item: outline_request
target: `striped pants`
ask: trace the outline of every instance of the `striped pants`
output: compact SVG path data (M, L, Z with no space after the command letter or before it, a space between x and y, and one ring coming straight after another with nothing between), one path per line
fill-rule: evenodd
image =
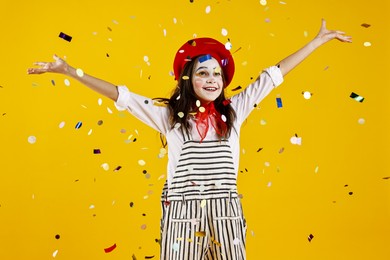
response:
M246 260L245 248L246 228L246 223L243 215L241 203L235 192L234 196L229 195L225 198L219 198L186 200L184 196L182 200L175 200L168 203L163 203L163 215L161 221L161 260Z

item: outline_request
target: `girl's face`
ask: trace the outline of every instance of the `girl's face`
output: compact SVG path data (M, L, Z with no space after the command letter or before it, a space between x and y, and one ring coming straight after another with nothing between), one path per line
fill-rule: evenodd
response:
M212 58L202 62L197 61L194 70L192 80L194 91L198 99L203 103L208 103L213 101L219 97L223 89L223 85L222 70L219 64L216 59Z

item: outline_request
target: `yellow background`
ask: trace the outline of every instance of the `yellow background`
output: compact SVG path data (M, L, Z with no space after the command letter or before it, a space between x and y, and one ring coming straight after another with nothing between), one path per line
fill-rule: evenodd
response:
M53 259L53 252L56 259L134 259L144 259L146 255L158 259L159 220L160 216L159 196L165 177L166 158L158 158L161 145L158 134L124 112L117 111L111 101L93 92L72 79L53 74L27 75L26 70L35 61L51 61L53 53L63 57L72 65L115 84L125 84L134 92L151 97L168 96L175 84L171 74L174 52L187 40L195 36L207 36L232 43L236 65L236 73L230 89L240 86L245 87L257 73L300 48L317 34L322 17L327 20L328 28L344 30L355 40L351 45L333 41L322 47L285 78L285 83L269 95L252 114L242 129L239 192L243 194L244 211L248 222L247 253L249 259L390 259L390 207L389 126L389 25L387 17L390 12L388 1L378 0L303 0L269 1L265 7L258 0L180 1L121 1L117 0L105 1L15 1L3 0L0 9L1 61L0 86L0 259ZM366 98L360 103L349 97L352 91ZM289 140L296 134L302 138L302 145L294 145ZM58 37L61 31L74 38L70 43ZM314 93L309 101L303 98L302 90ZM275 97L282 97L283 108L277 108ZM109 254L103 250L115 244L117 248ZM29 136L37 137L34 144L28 142ZM74 128L79 120L84 125L79 129ZM110 166L108 172L100 166L105 163ZM102 154L93 154L93 149L100 149ZM138 160L144 160L147 164L141 167ZM362 23L371 24L369 28L361 27ZM64 79L70 80L70 86L65 86ZM223 28L227 30L227 37L221 34ZM371 42L371 47L365 47L364 42ZM365 120L364 124L357 123L360 118ZM311 242L307 240L310 234L314 236Z

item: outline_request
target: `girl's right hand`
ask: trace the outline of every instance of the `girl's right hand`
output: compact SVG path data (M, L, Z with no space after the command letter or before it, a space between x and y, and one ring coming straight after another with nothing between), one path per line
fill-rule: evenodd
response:
M55 61L53 62L35 62L34 65L40 66L37 68L28 68L27 73L30 74L40 74L48 72L65 74L67 73L69 69L69 65L62 59L57 56L58 55L53 55L53 57Z

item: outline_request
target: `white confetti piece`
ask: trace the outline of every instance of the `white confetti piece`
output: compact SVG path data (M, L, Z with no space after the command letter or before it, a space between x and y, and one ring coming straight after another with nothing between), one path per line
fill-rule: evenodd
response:
M205 108L201 106L200 108L199 106L199 112L203 113L203 111L204 113L206 109Z
M267 1L265 0L260 0L260 4L264 6L267 5Z
M204 198L201 202L200 207L201 205L201 208L205 207L207 202L206 201Z
M181 118L185 117L184 116L184 113L183 112L179 112L177 115Z
M359 118L358 121L359 124L361 125L365 124L365 119L363 118Z
M88 133L88 135L91 135L93 131L93 129L90 129Z
M172 249L172 250L177 252L179 249L180 248L179 243L175 242L174 244L173 242Z
M78 68L77 70L76 68L76 73L78 77L83 77L84 75L84 73L82 69Z
M209 6L207 6L205 10L206 14L209 14L211 11L211 7Z
M69 79L64 79L64 83L66 86L70 86L70 82Z
M100 97L98 100L98 105L101 106L103 102L103 101Z
M228 34L228 33L227 29L223 28L222 27L221 33L223 36L227 36Z
M176 24L177 22L177 18L173 18L173 23Z
M371 42L365 42L362 44L366 47L370 47L372 45Z
M31 144L35 144L36 142L36 137L34 136L29 136L28 138L28 142Z
M301 137L299 137L293 136L292 138L291 136L290 142L293 144L297 145L301 145L302 142Z
M262 119L261 118L260 124L262 125L266 125L267 124L266 120Z
M58 253L58 250L55 250L52 255L54 259L57 255Z
M100 166L106 171L110 170L108 169L110 168L108 163L104 163Z
M303 91L303 97L306 99L310 99L312 95L309 91L305 91L304 93Z
M95 207L93 204L89 206L89 209L94 209Z
M233 241L234 246L235 245L239 245L241 241L240 240L239 238L235 238Z
M63 120L61 123L60 121L59 128L61 129L65 126L65 122Z
M143 160L139 160L138 163L141 167L142 166L146 165L146 162Z
M227 50L231 50L232 48L232 44L229 42L228 41L225 45L225 47Z

